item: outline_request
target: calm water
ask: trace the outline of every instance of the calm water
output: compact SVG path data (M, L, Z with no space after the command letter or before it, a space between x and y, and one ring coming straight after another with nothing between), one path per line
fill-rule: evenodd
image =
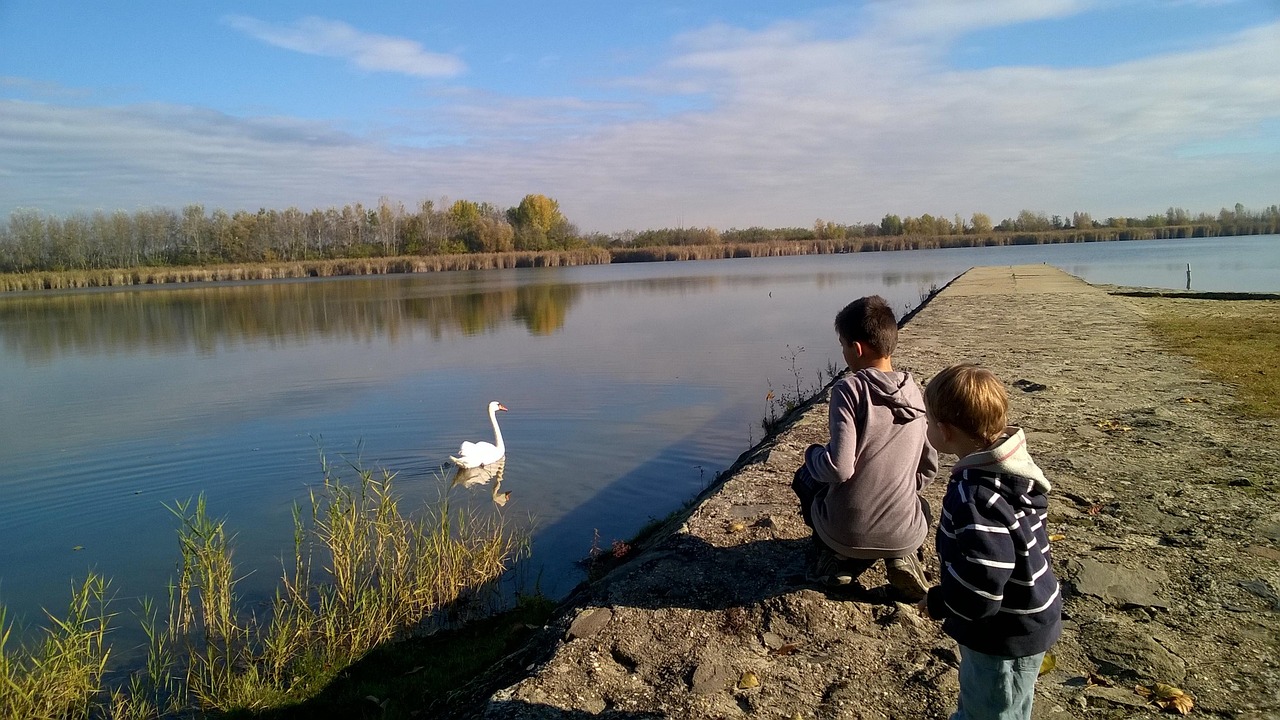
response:
M547 594L560 595L582 578L573 562L588 553L597 530L602 545L630 536L651 517L663 517L693 495L760 437L767 392L817 388L821 372L840 358L831 320L841 306L862 294L881 293L901 312L917 304L923 292L976 265L1046 262L1093 282L1183 288L1190 263L1194 290L1280 291L1280 237L945 250L457 273L0 297L0 601L26 622L39 622L41 606L63 612L72 582L92 567L108 576L126 614L140 594L161 598L178 558L174 519L165 506L204 493L211 511L237 533L235 557L249 598L269 594L291 542L291 509L320 478L319 452L397 471L400 491L409 502L431 501L447 490L440 469L462 440L492 439L484 407L495 398L511 409L500 417L509 455L503 489L514 492L503 513L536 532L529 574ZM458 501L493 510L484 490L449 490Z

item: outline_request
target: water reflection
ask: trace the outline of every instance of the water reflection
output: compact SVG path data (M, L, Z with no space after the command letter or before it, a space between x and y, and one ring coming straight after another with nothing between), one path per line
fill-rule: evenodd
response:
M587 293L701 294L741 288L775 288L782 284L801 282L822 288L850 281L851 272L823 272L787 278L757 271L749 273L646 278L598 283L549 282L493 285L471 281L459 292L460 278L351 279L284 281L197 287L0 296L0 346L21 356L28 364L42 364L65 355L196 352L205 356L223 350L269 343L303 345L314 339L363 342L382 337L392 343L423 330L434 340L450 332L479 336L512 321L522 325L531 335L548 336L563 330L568 312ZM886 288L912 281L923 284L937 279L936 271L916 272L873 273Z
M455 467L455 472L451 482L451 487L461 487L469 489L487 485L493 481L490 492L492 501L500 506L504 506L511 496L511 491L504 492L500 490L505 468L506 458L504 457L488 465L472 468Z
M393 343L403 336L424 330L435 340L448 332L480 335L510 321L521 322L532 335L550 335L562 329L569 308L577 301L582 287L568 284L546 284L502 287L464 293L440 292L422 293L423 283L348 281L313 281L309 282L272 282L246 285L115 292L82 292L65 294L0 297L0 342L6 350L20 354L28 363L41 363L66 355L122 354L191 351L206 354L239 346L266 343L304 344L314 338L342 341L364 341L383 336Z

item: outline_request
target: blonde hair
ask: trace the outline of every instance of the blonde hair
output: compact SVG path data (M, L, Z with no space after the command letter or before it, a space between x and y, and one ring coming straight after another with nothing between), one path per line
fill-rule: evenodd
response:
M957 364L943 370L928 382L924 392L927 411L934 421L952 426L973 437L989 444L999 438L1007 425L1008 397L1003 384L991 371L969 364Z

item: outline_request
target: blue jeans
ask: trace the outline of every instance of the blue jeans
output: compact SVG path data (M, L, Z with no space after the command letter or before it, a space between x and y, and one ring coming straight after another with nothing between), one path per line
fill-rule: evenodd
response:
M960 645L959 698L957 710L950 716L950 720L1030 720L1034 697L1034 691L1044 653L1022 657L1006 657L986 654Z

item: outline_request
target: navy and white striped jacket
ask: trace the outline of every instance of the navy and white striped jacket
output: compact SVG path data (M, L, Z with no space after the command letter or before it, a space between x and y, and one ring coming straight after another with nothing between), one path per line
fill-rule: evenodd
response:
M1049 649L1061 632L1061 592L1052 568L1046 522L1049 484L1026 452L1022 430L1010 427L1010 433L991 449L964 458L954 467L943 501L936 545L941 564L940 584L930 589L927 598L929 614L944 621L943 630L966 647L991 655L1018 657L1034 655Z

